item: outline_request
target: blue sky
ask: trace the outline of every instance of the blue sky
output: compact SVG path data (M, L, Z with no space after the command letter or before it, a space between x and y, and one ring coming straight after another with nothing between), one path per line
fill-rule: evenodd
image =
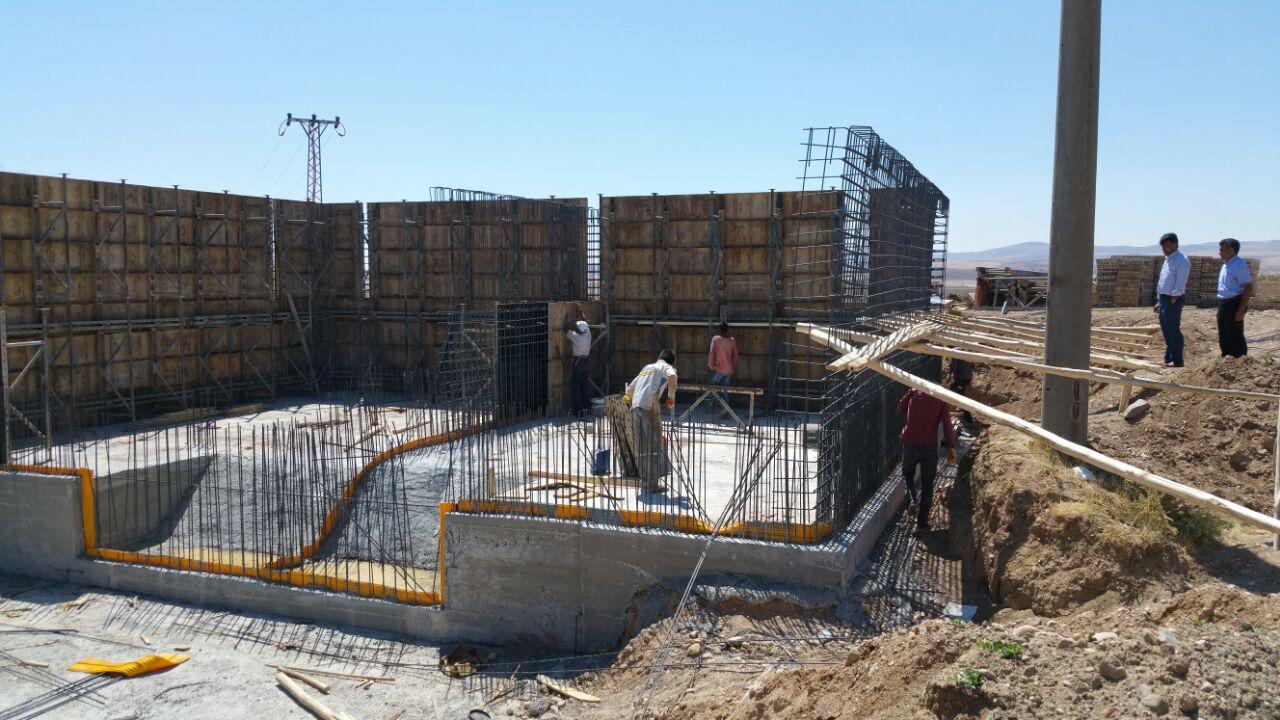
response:
M286 112L341 115L350 132L323 148L327 201L421 199L434 184L531 196L753 191L797 186L803 127L871 124L952 199L952 247L961 251L1047 238L1051 185L1059 3L1053 0L909 2L539 3L72 3L3 1L0 29L6 80L0 96L0 169L288 197L304 195L304 150L296 127L282 140L275 131ZM1206 2L1106 0L1103 11L1097 244L1144 244L1173 229L1190 243L1232 236L1245 240L1280 239L1280 2L1273 0Z

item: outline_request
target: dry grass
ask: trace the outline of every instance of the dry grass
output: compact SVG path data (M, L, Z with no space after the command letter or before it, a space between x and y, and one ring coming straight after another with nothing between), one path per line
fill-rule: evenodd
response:
M1038 464L1054 472L1058 479L1065 498L1050 507L1050 513L1062 520L1077 517L1092 520L1100 530L1099 540L1118 546L1148 546L1164 542L1177 542L1191 549L1200 549L1221 543L1233 524L1210 511L1180 501L1172 497L1096 470L1092 470L1099 478L1097 484L1085 481L1071 471L1078 464L1071 458L1042 443L1024 437L1029 456Z

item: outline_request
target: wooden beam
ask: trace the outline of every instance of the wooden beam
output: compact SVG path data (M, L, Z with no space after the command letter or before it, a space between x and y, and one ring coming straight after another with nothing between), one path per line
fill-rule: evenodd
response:
M1275 444L1273 445L1274 471L1273 514L1277 519L1280 519L1280 409L1277 412L1277 422ZM1273 549L1280 552L1280 532L1277 532L1273 538Z
M1160 476L1065 439L1023 419L971 399L873 358L867 363L867 367L916 390L923 392L992 422L1023 432L1072 457L1145 487L1163 492L1184 501L1231 517L1243 523L1275 533L1280 533L1280 519L1268 516L1214 495ZM809 326L797 329L838 352L848 353L853 350L852 346L819 327Z
M827 365L827 369L832 371L845 370L856 372L861 370L871 361L885 356L905 345L936 333L939 328L939 323L926 321L900 328L886 336L879 337L860 349L856 349Z
M607 476L582 475L535 470L531 470L527 473L530 478L550 480L565 483L599 484L609 487L619 487L640 488L644 486L642 482L621 477Z
M1280 395L1228 388L1216 388L1175 383L1149 379L1100 368L1082 369L1052 366L1019 356L974 352L944 347L934 342L918 342L904 345L901 349L922 354L965 360L976 363L991 364L1101 383L1153 389L1163 391L1264 401L1280 404ZM860 343L870 343L880 336L839 328L825 328L832 336L842 340ZM801 323L800 328L817 326Z
M682 391L724 392L730 394L749 395L756 396L764 394L764 389L741 386L731 386L711 385L691 383L679 383L677 386L677 392Z
M1044 344L1023 340L1011 340L980 333L969 333L957 331L942 330L934 333L934 337L946 342L974 340L998 348L1010 348L1018 350L1027 355L1043 355ZM1091 364L1103 364L1135 370L1140 369L1158 370L1160 366L1148 361L1113 353L1091 352ZM871 324L885 327L890 330L896 330L902 325L902 321L889 319L873 320Z
M696 321L640 319L613 318L609 321L613 324L648 326L656 325L661 326L681 326L715 328L719 320ZM774 323L758 321L739 321L731 323L731 327L749 327L760 328L777 327L781 328L786 327L787 323Z
M290 677L283 670L278 670L276 674L276 680L295 701L321 720L353 720L353 718L345 713L335 712L308 694Z
M966 316L942 315L941 320L950 327L975 329L980 330L995 330L1024 339L1043 342L1044 336L1044 327L1037 328L1021 326L1011 326L1007 324L989 320L985 318L970 318ZM1096 345L1110 345L1136 353L1140 355L1148 349L1146 345L1128 339L1094 336L1091 341ZM1095 348L1105 352L1106 348Z
M1149 339L1150 335L1159 331L1159 326L1138 326L1128 327L1095 326L1090 329L1094 334L1103 334L1122 338ZM1045 324L1039 321L1019 319L1006 316L982 315L981 318L986 321L1037 329L1043 331ZM962 317L971 318L980 317L975 315L962 315Z

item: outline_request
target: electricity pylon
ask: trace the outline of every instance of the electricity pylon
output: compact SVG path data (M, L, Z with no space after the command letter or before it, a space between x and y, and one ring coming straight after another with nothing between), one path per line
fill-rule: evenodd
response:
M331 125L340 137L346 135L346 129L337 116L332 120L320 119L313 113L309 118L295 118L288 112L286 119L279 127L278 134L283 136L289 126L296 123L301 126L307 137L308 145L307 198L309 202L318 203L323 201L322 183L320 138Z

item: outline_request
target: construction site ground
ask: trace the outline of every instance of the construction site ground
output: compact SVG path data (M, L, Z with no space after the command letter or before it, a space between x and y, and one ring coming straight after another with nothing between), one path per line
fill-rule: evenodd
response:
M895 586L924 588L936 597L956 590L944 568L984 587L992 603L971 624L940 617L929 604L875 592L851 595L867 611L903 603L917 622L907 625L864 623L876 636L863 640L740 641L749 631L730 625L731 639L715 629L727 612L714 610L702 628L673 630L716 633L702 641L676 634L676 655L695 655L698 667L651 671L623 666L599 675L593 690L608 700L586 717L735 718L1113 718L1174 717L1280 718L1280 557L1266 534L1233 526L1220 528L1220 542L1198 542L1214 523L1209 516L1104 478L1088 480L1051 452L1008 428L973 428L979 435L955 482L940 486L932 533L920 538L905 535L903 518L886 536L867 572L889 565L905 570ZM1265 512L1271 511L1277 407L1262 402L1145 391L1131 395L1152 405L1146 417L1129 422L1119 413L1120 387L1094 385L1090 397L1090 443L1111 455ZM1188 309L1183 316L1188 366L1150 373L1178 383L1280 391L1280 371L1271 355L1280 348L1280 310L1252 312L1245 323L1252 355L1242 359L1219 358L1213 309ZM979 368L972 396L1025 418L1039 419L1040 375L997 368ZM1157 319L1149 308L1094 309L1095 325L1151 325ZM668 634L665 620L638 634L619 659L648 657ZM1164 349L1158 333L1150 341L1153 359ZM754 626L779 622L765 615Z
M683 614L670 617L685 585L679 578L636 599L628 613L630 636L617 653L564 658L526 656L513 649L472 650L477 675L448 679L436 666L443 648L369 633L255 617L12 577L0 585L0 631L0 649L17 658L42 661L65 682L75 678L62 668L85 655L119 660L190 644L192 660L165 673L117 682L102 690L107 708L73 702L48 717L91 718L306 716L277 686L269 663L395 677L362 689L354 678L333 678L332 694L319 697L331 707L362 718L463 718L478 708L495 717L590 718L1144 718L1149 717L1280 718L1280 556L1263 533L1215 523L1212 517L1107 478L1078 472L1059 457L1013 430L973 425L967 454L939 483L930 534L911 535L909 509L899 513L853 585L844 592L756 585L732 578L700 577ZM1277 407L1262 402L1143 391L1130 396L1150 403L1150 413L1133 421L1120 415L1120 387L1091 386L1090 443L1112 456L1269 513L1271 509ZM1280 310L1251 312L1245 324L1252 355L1241 360L1218 358L1212 309L1186 310L1187 367L1150 373L1174 382L1280 392ZM1039 417L1040 375L980 366L971 395L1027 419ZM1149 308L1094 309L1095 325L1149 325L1156 321ZM0 706L6 707L46 689L0 670ZM596 704L568 698L535 681L542 672L600 699ZM972 623L944 617L948 602L975 608ZM1156 359L1162 342L1157 334L1149 342Z

